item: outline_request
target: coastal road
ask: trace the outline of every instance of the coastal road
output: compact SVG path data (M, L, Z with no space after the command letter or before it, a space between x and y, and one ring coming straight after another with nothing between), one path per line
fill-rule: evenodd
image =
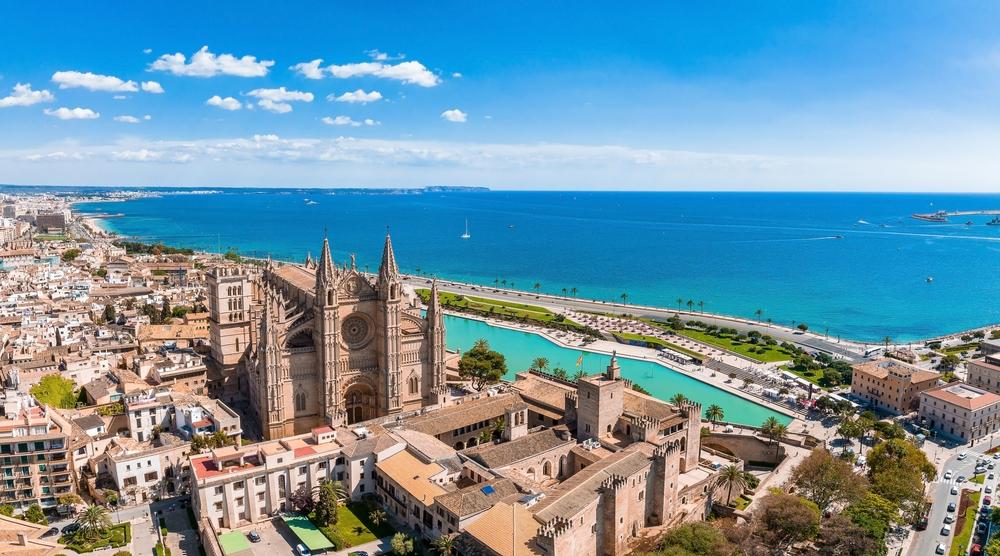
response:
M603 313L622 313L660 320L665 320L677 314L686 319L696 319L709 324L733 328L742 332L757 330L774 338L779 342L788 341L810 351L826 352L854 362L863 360L860 346L827 339L776 325L759 324L748 320L730 317L671 309L615 303L531 293L521 291L442 280L438 280L439 289L453 293L542 305L558 309ZM430 283L430 278L414 276L404 276L404 282L415 287L428 288Z
M954 531L947 537L940 534L947 511L948 503L953 502L958 506L961 494L951 495L951 487L957 486L960 493L962 489L979 490L979 485L971 482L978 459L986 457L989 462L1000 463L1000 460L994 460L989 456L982 455L990 448L990 442L984 442L972 448L964 446L959 449L942 452L946 459L943 466L935 462L939 470L937 479L928 485L927 496L932 502L927 529L916 533L907 553L911 556L921 556L934 554L936 545L943 542L949 547L958 531ZM996 497L997 479L985 481L994 491L992 496ZM968 450L968 456L963 460L958 460L958 453L964 450ZM943 479L945 472L952 471L952 479ZM964 476L967 480L963 483L957 483L957 476ZM1000 474L999 468L986 473ZM956 511L949 514L957 518ZM928 454L937 453L925 449Z

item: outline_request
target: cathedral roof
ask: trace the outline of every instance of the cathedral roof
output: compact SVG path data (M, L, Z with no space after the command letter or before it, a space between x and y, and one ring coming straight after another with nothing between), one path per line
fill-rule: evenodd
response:
M380 279L387 279L399 277L399 270L395 258L390 235L387 233L384 245L382 257L379 270L379 275Z

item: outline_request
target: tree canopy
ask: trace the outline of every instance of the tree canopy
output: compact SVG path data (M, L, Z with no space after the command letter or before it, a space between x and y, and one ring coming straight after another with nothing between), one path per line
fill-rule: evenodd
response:
M759 519L763 529L761 533L767 543L775 547L783 547L815 537L819 530L821 513L815 503L792 494L778 493L771 493L759 501L760 508L755 514L755 519Z
M469 379L473 388L478 391L483 389L487 385L498 382L507 371L505 359L503 355L491 349L488 343L484 338L476 341L472 349L463 354L459 362L459 373L462 378Z
M801 495L815 503L823 513L835 504L849 503L860 499L868 488L865 478L855 473L850 463L835 456L825 449L817 448L792 471L791 480Z
M37 384L31 387L30 392L33 397L41 404L63 409L71 409L76 407L78 396L75 390L76 386L74 382L57 374L53 374L42 377Z

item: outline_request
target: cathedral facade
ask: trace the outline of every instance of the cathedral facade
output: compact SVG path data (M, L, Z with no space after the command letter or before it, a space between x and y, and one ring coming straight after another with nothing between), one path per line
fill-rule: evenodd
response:
M421 315L421 300L402 284L390 237L386 236L379 272L373 277L358 271L353 260L343 265L334 264L326 238L318 261L307 260L304 265L267 263L262 270L215 269L209 278L210 324L221 332L212 334L214 359L227 361L258 419L264 439L272 439L307 432L315 426L348 424L443 403L447 398L445 332L435 284L425 316ZM228 299L229 292L238 294L236 299ZM235 313L237 319L227 318L227 313Z

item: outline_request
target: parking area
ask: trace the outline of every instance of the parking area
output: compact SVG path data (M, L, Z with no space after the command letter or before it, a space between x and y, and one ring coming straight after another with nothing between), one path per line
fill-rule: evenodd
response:
M285 524L278 517L267 521L243 527L237 530L245 535L252 531L256 531L260 537L260 542L250 543L250 552L255 556L295 556L295 551L294 547L299 541Z

